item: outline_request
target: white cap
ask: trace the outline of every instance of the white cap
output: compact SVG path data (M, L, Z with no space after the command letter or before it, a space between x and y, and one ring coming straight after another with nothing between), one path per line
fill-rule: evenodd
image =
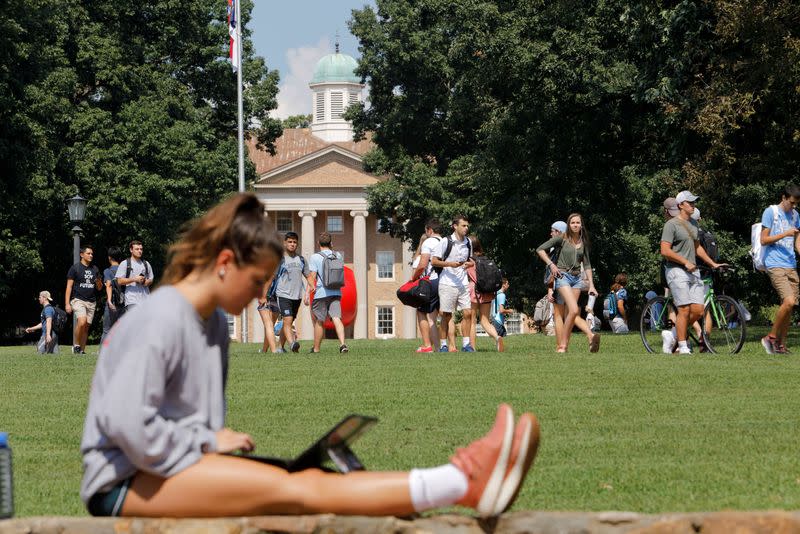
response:
M567 226L566 222L560 220L555 222L551 225L551 228L556 230L563 234L567 231Z
M692 202L696 201L699 197L693 194L689 190L684 190L679 193L676 197L676 201L678 205L684 202Z

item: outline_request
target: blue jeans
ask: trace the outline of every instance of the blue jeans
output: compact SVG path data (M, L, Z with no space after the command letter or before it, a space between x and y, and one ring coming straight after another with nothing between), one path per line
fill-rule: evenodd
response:
M557 290L561 287L568 287L576 289L585 290L585 285L580 272L576 275L566 272L561 272L562 276L555 279L554 289Z

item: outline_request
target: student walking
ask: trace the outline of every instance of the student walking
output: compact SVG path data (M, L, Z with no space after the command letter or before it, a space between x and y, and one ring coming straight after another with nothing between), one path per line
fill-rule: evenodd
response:
M101 350L108 333L113 325L125 311L124 307L120 309L113 302L114 283L119 264L123 260L122 253L119 247L113 246L108 249L108 255L109 267L104 270L103 275L103 284L105 289L106 299L103 316L103 330L100 344Z
M800 281L797 270L796 253L800 253L800 241L797 237L800 232L800 217L795 209L800 201L800 185L788 184L783 190L780 203L768 207L764 210L761 220L762 229L760 238L764 256L764 264L771 283L781 301L770 331L760 342L768 354L788 354L790 350L785 346L793 309L800 300Z
M628 295L626 287L628 282L628 278L627 274L623 272L616 275L609 293L604 301L603 314L611 327L613 333L618 334L629 333L627 313L627 305Z
M515 425L511 406L500 404L493 428L482 438L456 452L449 463L430 469L415 469L409 472L355 472L344 475L310 469L293 474L274 466L224 453L254 449L252 436L225 427L225 379L228 371L230 342L225 312L236 315L261 292L263 281L273 274L283 250L271 225L265 218L263 204L252 194L237 194L214 208L193 224L172 248L162 287L111 330L106 348L98 360L90 394L81 447L84 471L79 494L93 516L202 517L283 514L405 515L455 504L475 508L480 516L496 516L509 508L520 490L538 448L539 425L532 413L523 414Z
M93 246L85 245L80 248L80 261L71 266L67 274L67 280L65 292L65 309L68 314L74 313L75 321L72 353L77 354L85 354L85 348L87 341L89 329L96 311L96 293L103 287L98 268L91 264L93 260Z
M565 315L564 305L564 301L555 291L555 283L556 277L550 267L546 265L545 272L546 276L545 281L545 285L547 288L547 299L552 309L552 314L550 317L550 323L555 334L556 340L560 339L562 335ZM551 225L550 234L550 239L564 235L567 229L567 223L558 219ZM560 247L555 245L547 250L550 261L557 261L560 251Z
M332 238L328 232L322 232L319 237L318 243L320 247L320 251L312 255L309 261L308 287L304 301L307 306L313 297L311 306L312 318L314 325L314 345L310 352L315 353L319 352L322 339L324 335L324 323L329 316L332 321L340 344L339 353L348 353L349 349L345 342L344 326L341 319L341 288L344 283L344 273L340 255L332 250ZM336 280L325 278L329 276L335 276Z
M589 295L598 295L594 285L589 253L589 236L580 214L574 213L567 218L567 229L564 235L554 237L537 247L537 253L553 274L555 291L564 304L556 303L556 307L563 306L561 314L565 319L560 337L557 332L557 345L556 352L563 353L567 351L572 330L575 325L588 337L590 352L598 352L600 342L600 335L593 332L581 315L577 302L581 292L586 287L581 270L585 270ZM548 252L552 247L561 247L555 262L549 257Z
M275 292L279 314L282 318L281 351L284 340L288 343L291 351L297 353L300 348L300 343L296 339L293 327L304 293L304 287L310 271L305 259L302 255L296 254L300 236L294 232L287 232L284 237L284 253L276 275L276 287Z
M502 280L502 284L501 288L497 293L493 302L491 312L493 325L499 336L504 337L508 334L505 325L506 317L513 311L507 307L507 298L508 290L510 285L508 279L504 277Z
M125 294L125 307L127 311L145 300L148 296L150 292L150 287L154 282L154 273L152 267L149 262L143 259L143 245L141 241L137 240L132 240L129 245L129 250L130 256L119 264L116 275L117 280L120 286L122 286Z
M666 280L675 305L677 309L676 328L677 347L680 354L691 354L691 348L687 345L688 326L700 319L703 313L705 290L697 265L697 258L701 259L713 269L726 265L714 262L707 254L698 241L698 231L696 222L691 217L698 197L689 191L682 191L675 197L679 210L679 214L665 223L662 232L660 247L661 256L666 260ZM666 330L662 332L665 350L669 345L671 332Z
M433 295L430 303L416 309L416 316L418 328L422 337L422 345L416 349L416 353L432 353L439 347L440 337L446 338L446 336L440 336L440 330L437 324L437 317L439 313L439 300L438 296L439 284L438 272L433 266L431 260L441 244L442 238L440 234L441 230L441 225L437 219L429 219L425 226L425 233L421 236L419 252L412 265L414 269L412 280L427 276L430 282Z
M42 307L39 324L25 328L25 333L30 333L41 329L41 336L37 346L37 352L40 354L55 354L59 353L58 336L55 326L56 312L52 302L50 292L45 290L40 292L37 300Z
M463 352L475 352L469 341L472 319L472 314L467 269L474 266L474 262L470 259L472 255L471 241L467 237L469 230L469 222L464 215L459 215L453 218L452 225L453 233L441 242L438 249L432 259L433 266L441 270L439 277L439 303L442 323L446 329L449 352L457 352L455 329L450 320L457 309L462 311L461 329L464 340L462 348Z
M476 288L477 278L476 265L479 257L484 256L482 245L480 241L477 237L471 237L474 265L466 269L469 281L469 289L472 314L472 319L470 325L470 343L473 348L477 348L477 318L480 314L480 323L484 330L495 342L495 346L498 352L504 352L505 348L503 339L498 333L492 321L491 314L492 303L495 299L496 293L482 293Z

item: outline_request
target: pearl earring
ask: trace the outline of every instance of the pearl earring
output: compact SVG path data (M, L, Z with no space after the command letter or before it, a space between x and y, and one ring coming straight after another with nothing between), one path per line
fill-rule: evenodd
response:
M224 279L225 273L226 272L224 268L220 268L218 275L220 279Z

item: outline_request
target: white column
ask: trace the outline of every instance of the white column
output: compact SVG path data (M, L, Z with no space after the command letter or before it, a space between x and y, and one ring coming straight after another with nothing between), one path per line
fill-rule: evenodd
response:
M416 310L408 306L402 306L403 310L403 322L402 337L405 339L412 339L416 338ZM410 280L414 270L411 266L413 252L410 250L411 241L401 241L402 253L402 282Z
M355 339L365 339L368 335L368 308L367 289L368 281L367 272L368 262L366 240L366 217L369 212L362 210L354 210L349 213L353 218L353 263L357 292L357 312L353 334Z
M301 253L308 265L308 263L315 250L316 237L314 229L314 222L317 212L313 210L301 210L298 214L301 218L301 233L300 237ZM299 338L303 340L313 340L313 325L311 320L310 309L306 306L301 306L298 316L298 324L297 326Z

